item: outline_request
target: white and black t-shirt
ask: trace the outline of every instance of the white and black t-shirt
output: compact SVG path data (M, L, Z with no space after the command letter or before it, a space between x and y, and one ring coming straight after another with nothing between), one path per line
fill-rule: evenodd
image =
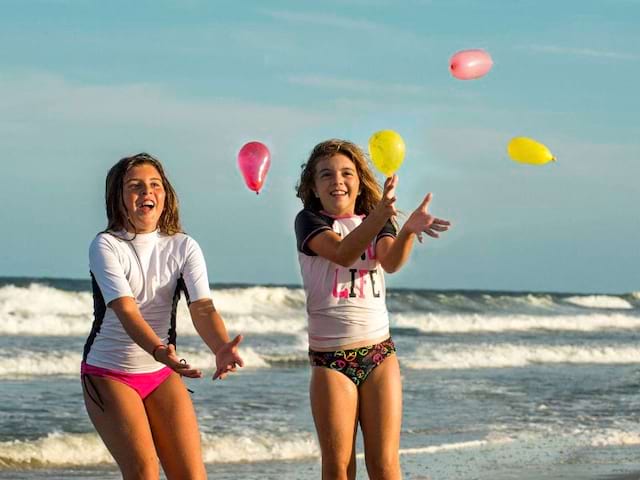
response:
M111 301L123 297L134 297L144 319L164 343L176 343L176 310L181 291L184 291L188 303L211 297L205 261L198 243L187 235L180 233L169 236L157 232L135 235L124 232L99 233L90 245L89 258L94 300L94 323L84 348L83 360L90 365L130 373L151 373L164 367L130 338L112 309L108 306Z
M305 209L298 213L295 221L298 255L306 296L308 319L309 344L312 349L317 348L337 347L369 339L379 338L389 333L389 323L385 300L385 283L383 271L376 257L376 244L379 239L388 236L396 237L396 227L389 221L354 264L347 267L343 267L315 254L308 246L310 240L323 231L332 230L343 238L362 223L364 216L359 215L339 217L335 217L325 213Z

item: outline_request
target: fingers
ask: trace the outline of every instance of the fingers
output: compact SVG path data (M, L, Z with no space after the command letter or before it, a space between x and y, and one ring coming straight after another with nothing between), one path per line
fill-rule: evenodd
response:
M229 343L231 343L231 347L237 347L238 344L243 340L243 336L242 335L238 335Z
M197 369L188 369L186 370L176 371L176 373L189 378L200 378L203 376L201 371Z
M421 209L426 212L432 199L432 194L431 192L427 194L421 203L418 208Z
M438 218L434 218L433 223L435 224L449 226L451 225L451 222L448 221L443 219Z
M220 368L217 369L212 378L213 380L220 379L224 379L228 373L231 373L236 371L236 366L235 362L231 364L224 367Z
M244 362L240 356L238 355L236 355L236 357L235 364L240 367L244 367Z
M198 378L202 377L202 372L198 369L193 368L182 358L176 365L171 367L175 372L183 376L191 378Z
M395 174L394 174L390 177L391 181L391 185L394 189L397 186L398 182L398 176Z
M385 181L383 189L383 197L387 198L389 194L396 188L397 182L397 177L395 174L390 177L388 177ZM392 199L395 201L395 198Z

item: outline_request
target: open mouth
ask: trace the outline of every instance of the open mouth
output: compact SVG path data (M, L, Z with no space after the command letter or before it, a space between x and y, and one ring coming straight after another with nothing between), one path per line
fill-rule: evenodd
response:
M155 209L155 204L153 201L149 200L147 200L142 203L139 208L142 211L146 213L151 211L154 207Z
M330 194L331 196L336 197L346 196L349 194L345 191L341 190L333 190L335 191L331 191Z

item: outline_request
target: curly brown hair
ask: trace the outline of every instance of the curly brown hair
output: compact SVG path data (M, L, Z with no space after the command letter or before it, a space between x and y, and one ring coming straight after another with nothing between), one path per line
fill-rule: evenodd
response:
M296 188L296 194L302 201L304 208L317 211L323 210L319 199L315 195L314 191L316 166L319 161L339 153L345 155L354 163L360 183L361 192L356 201L355 213L359 215L368 215L380 200L382 195L382 188L378 183L371 168L367 157L363 150L354 143L339 139L331 139L320 143L314 147L306 163L301 166L302 170L300 178Z
M137 234L136 228L127 216L123 195L124 179L128 171L134 167L145 164L153 166L160 175L165 193L165 205L158 223L158 229L163 233L168 235L183 232L179 219L178 198L174 189L169 181L159 160L147 153L141 153L123 158L116 163L109 171L106 178L105 200L108 225L105 232L109 231L113 232L132 229Z

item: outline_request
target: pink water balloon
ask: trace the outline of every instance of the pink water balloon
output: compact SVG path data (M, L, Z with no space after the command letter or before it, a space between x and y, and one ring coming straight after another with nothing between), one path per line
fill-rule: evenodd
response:
M469 80L479 78L487 74L493 65L493 61L490 55L482 49L471 49L457 52L450 58L450 73L456 78L462 80Z
M253 141L245 144L240 150L237 157L238 166L244 178L245 183L250 190L254 191L258 194L263 185L270 166L270 153L267 147L263 144L257 141Z

